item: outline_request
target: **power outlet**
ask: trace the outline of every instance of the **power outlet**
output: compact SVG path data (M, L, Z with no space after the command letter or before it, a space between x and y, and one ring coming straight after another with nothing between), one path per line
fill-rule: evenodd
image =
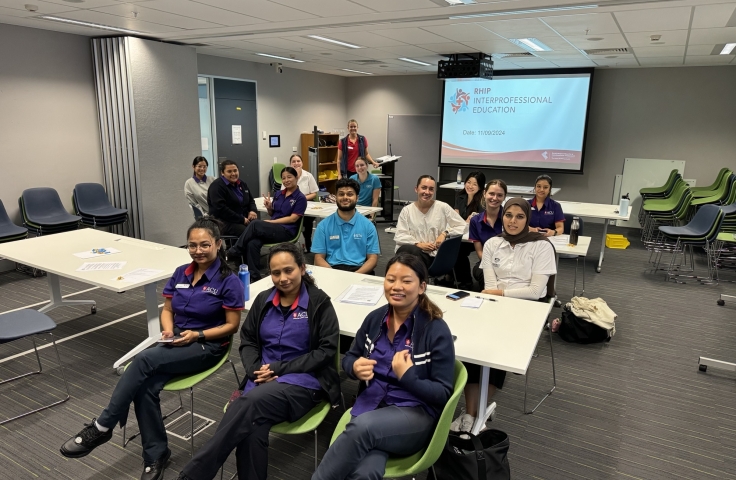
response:
M274 157L274 164L277 163L278 163L278 157Z
M297 152L297 147L292 147L292 152L295 153Z

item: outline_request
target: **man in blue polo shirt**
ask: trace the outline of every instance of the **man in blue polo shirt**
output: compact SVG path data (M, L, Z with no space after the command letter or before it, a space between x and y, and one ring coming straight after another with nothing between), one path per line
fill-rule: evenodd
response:
M368 274L373 274L380 251L376 229L372 222L356 211L357 200L360 192L360 186L355 180L342 178L336 183L336 203L339 210L320 222L315 232L311 250L315 255L315 265L323 267Z

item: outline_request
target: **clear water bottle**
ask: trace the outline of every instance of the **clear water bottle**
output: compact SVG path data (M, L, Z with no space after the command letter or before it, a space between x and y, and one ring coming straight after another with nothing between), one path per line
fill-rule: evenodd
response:
M457 183L458 185L462 183L462 176L461 169L458 169L457 178Z
M569 244L574 246L578 244L579 234L579 230L580 226L579 217L574 216L571 226L569 238Z
M247 264L241 264L239 268L238 276L243 284L244 288L244 299L246 302L249 301L250 287L250 273Z
M619 214L620 216L625 217L628 215L628 211L630 202L629 194L627 193L627 194L622 196L620 201L619 210Z

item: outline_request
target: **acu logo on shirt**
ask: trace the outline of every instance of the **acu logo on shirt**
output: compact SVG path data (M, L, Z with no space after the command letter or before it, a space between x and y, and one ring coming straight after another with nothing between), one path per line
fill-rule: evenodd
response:
M219 291L215 288L207 286L203 286L201 290L205 293L209 293L213 295L217 295Z
M298 320L304 320L308 319L308 312L294 312L293 315L293 319Z

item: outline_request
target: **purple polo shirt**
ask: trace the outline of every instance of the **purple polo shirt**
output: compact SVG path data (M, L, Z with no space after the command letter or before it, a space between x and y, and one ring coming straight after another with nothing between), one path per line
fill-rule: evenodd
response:
M307 204L306 196L297 188L294 192L287 196L285 190L278 191L275 195L272 202L273 208L273 214L270 219L274 220L290 216L292 214L303 216L306 210ZM280 224L293 235L296 235L297 223Z
M244 293L243 284L233 273L222 279L219 270L221 261L218 259L209 267L196 284L191 284L196 267L196 262L178 267L163 290L163 296L170 299L174 317L174 325L181 330L202 330L216 327L225 323L226 310L244 310Z
M207 179L207 176L205 175L204 174L202 180L199 179L196 174L193 174L193 177L196 183L206 183ZM224 181L224 178L223 179ZM226 182L227 184L227 181Z
M499 209L498 216L493 226L489 226L487 219L487 212L485 211L473 217L470 222L469 227L469 240L473 242L480 242L483 246L487 240L503 233L503 214L502 209Z
M241 182L239 179L235 182L231 182L226 179L224 175L221 177L227 187L231 189L235 194L238 198L241 203L243 202L243 194L238 187L239 186Z
M537 208L535 196L531 203L531 217L529 226L537 228L554 229L556 222L564 222L565 220L564 214L559 203L555 201L550 197L546 198L541 208Z
M378 339L373 342L374 348L366 357L378 362L374 365L374 378L368 382L367 388L358 396L350 414L354 416L377 409L382 404L400 407L409 407L422 406L430 415L435 416L434 410L413 395L399 386L399 380L392 370L392 361L396 351L407 350L412 351L413 345L411 336L413 332L413 313L397 331L392 342L388 338L388 324L390 309L382 323Z
M281 310L280 293L275 287L266 301L267 311L261 324L259 333L262 350L262 364L270 364L276 361L290 361L308 353L310 349L310 332L307 308L309 303L309 296L305 284L302 283L299 294L285 316ZM314 390L322 390L319 382L313 373L293 373L280 376L276 379L277 382L295 385ZM249 379L242 393L245 394L258 385Z

